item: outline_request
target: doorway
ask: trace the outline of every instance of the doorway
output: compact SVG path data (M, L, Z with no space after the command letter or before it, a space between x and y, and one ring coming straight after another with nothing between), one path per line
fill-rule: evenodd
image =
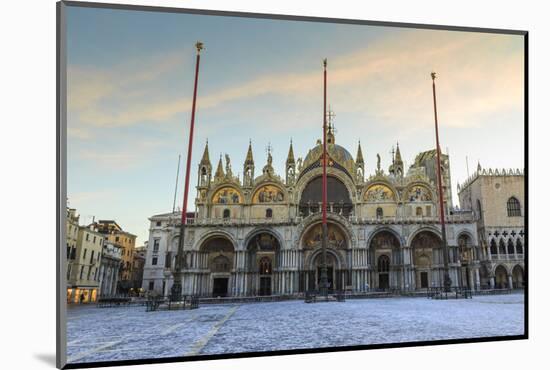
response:
M228 292L228 278L214 278L213 283L213 296L216 297L226 297Z
M385 290L389 289L389 274L387 273L379 273L379 289Z
M427 288L428 288L428 272L420 272L420 281L421 285L420 287L424 289Z
M262 296L267 296L271 295L271 277L267 276L269 277L260 277L260 284L259 295Z

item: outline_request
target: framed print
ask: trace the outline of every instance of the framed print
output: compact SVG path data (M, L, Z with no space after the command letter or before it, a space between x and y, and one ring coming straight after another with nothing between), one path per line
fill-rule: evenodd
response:
M526 339L528 290L527 97L527 31L519 31L170 8L65 1L58 3L58 267L58 368L74 368L457 343Z

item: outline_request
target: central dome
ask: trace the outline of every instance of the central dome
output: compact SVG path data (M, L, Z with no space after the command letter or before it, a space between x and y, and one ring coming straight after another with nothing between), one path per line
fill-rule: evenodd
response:
M343 147L339 145L335 144L327 144L327 149L329 156L338 162L343 165L349 161L353 161L352 155ZM304 167L320 159L323 151L323 147L322 144L319 144L309 151L304 160Z

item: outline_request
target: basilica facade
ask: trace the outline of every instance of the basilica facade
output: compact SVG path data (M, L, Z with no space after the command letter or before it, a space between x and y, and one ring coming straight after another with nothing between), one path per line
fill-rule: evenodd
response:
M270 152L265 163L258 172L250 143L243 165L242 180L233 174L230 158L226 156L224 165L221 156L214 172L207 143L198 167L196 210L185 226L183 293L207 297L273 295L299 295L318 288L321 262L321 192L323 152L321 142L317 141L304 158L295 158L293 147L290 142L284 175L275 174ZM374 173L367 176L360 142L354 159L347 149L337 144L333 128L327 133L328 229L327 265L330 290L360 293L365 291L394 289L410 291L443 286L444 266L437 189L435 150L419 153L406 171L398 145L388 169L381 168L379 155ZM443 195L447 226L446 233L449 250L449 271L453 286L480 289L482 280L477 226L474 213L453 207L452 201L449 157L442 154ZM143 289L168 296L173 280L172 276L179 239L181 212L150 216L149 245L143 279Z

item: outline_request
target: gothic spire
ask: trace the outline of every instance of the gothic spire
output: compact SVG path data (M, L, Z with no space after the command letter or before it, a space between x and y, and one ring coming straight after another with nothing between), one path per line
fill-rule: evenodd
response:
M395 162L398 163L403 163L402 158L401 156L399 147L399 143L397 141L397 146L395 154Z
M245 165L248 164L253 164L254 162L253 158L253 154L251 144L251 140L249 140L249 145L245 161Z
M294 164L295 162L293 150L293 147L292 140L291 140L288 154L286 163L289 164Z
M356 163L359 164L364 164L364 161L361 147L360 140L359 140L357 153L356 158Z
M207 139L206 143L202 158L200 163L202 164L206 164L210 165L209 152L208 145L208 141Z
M223 168L222 157L221 153L220 156L217 168L215 175L216 180L217 179L220 179L224 177L225 176Z

